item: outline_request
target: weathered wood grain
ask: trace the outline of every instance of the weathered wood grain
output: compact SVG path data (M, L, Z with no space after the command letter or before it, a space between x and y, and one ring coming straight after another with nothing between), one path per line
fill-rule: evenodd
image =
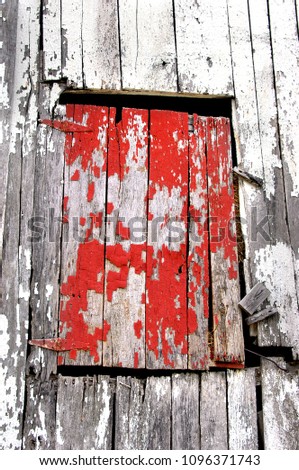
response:
M183 374L182 373L172 375L172 449L181 450L193 450L200 449L199 409L200 383L200 376L196 374Z
M45 80L59 80L61 76L61 4L61 0L45 0L42 2L43 8L42 22L43 32L43 74Z
M257 413L256 402L256 394L255 369L251 369L236 371L227 370L227 395L228 417L228 424L229 446L229 450L253 450L258 449Z
M208 233L208 202L206 169L206 119L193 115L192 122L193 134L189 135L189 239L188 268L188 365L189 369L207 369L210 359L208 340L209 318L209 296L210 280L209 276Z
M120 366L132 368L145 368L145 287L146 265L146 227L148 183L148 112L144 110L124 109L122 113L122 120L116 127L115 120L115 109L110 109L109 130L107 202L108 214L107 230L105 272L105 294L104 319L111 326L105 343L103 347L103 364L107 366Z
M232 69L231 65L230 54L229 33L226 0L210 0L202 2L195 0L174 0L174 6L176 37L178 70L179 90L186 92L195 92L205 94L205 93L219 95L233 95L233 90Z
M83 4L82 0L61 0L61 25L62 41L61 45L62 75L66 79L69 86L81 88L84 86L85 80L83 66L84 62L83 60L82 27L83 9L82 11Z
M58 379L56 427L56 449L71 450L85 449L88 450L95 449L100 450L111 449L112 445L112 427L114 391L115 387L108 376L80 377L63 377L59 374Z
M176 57L172 1L168 0L150 0L146 2L141 2L137 0L124 0L119 3L119 10L120 32L122 84L123 88L166 91L177 91L177 82Z
M56 432L56 410L57 388L57 381L56 377L49 380L40 381L40 376L37 380L32 376L27 377L27 400L24 418L23 441L23 449L28 450L49 450L55 448Z
M232 162L229 121L224 118L207 118L207 167L209 210L209 243L211 262L211 273L213 316L213 357L215 361L226 362L244 362L243 332L241 315L237 306L240 298L240 294L235 219L234 198L232 180Z
M225 372L206 372L201 375L200 406L200 422L201 444L201 449L206 450L215 450L213 449L223 450L228 449L227 420L227 409L226 386L226 377Z
M67 133L65 145L65 161L64 182L61 275L60 336L68 340L71 351L60 356L59 363L84 364L102 364L102 345L106 338L109 325L103 321L104 285L104 255L106 188L108 109L104 107L73 105L68 105L66 116L68 121L86 125L87 132L81 132ZM77 351L76 341L79 347Z
M3 285L5 295L3 309L1 313L1 337L0 412L0 427L2 435L1 449L17 449L21 447L25 385L25 368L29 312L29 308L31 264L31 245L27 238L27 223L32 215L33 195L32 174L34 173L37 117L37 87L39 56L38 42L39 38L39 24L40 2L33 0L29 6L23 2L19 2L17 12L18 18L17 25L16 44L14 77L11 90L12 96L10 121L9 170L7 178L7 184L3 256Z
M278 313L278 311L276 307L268 307L264 309L245 319L246 324L249 325L259 322L266 319L273 315Z
M277 102L282 165L283 169L284 189L287 211L286 217L291 247L285 246L278 247L280 254L288 257L288 266L281 266L287 271L280 277L286 281L281 284L281 297L284 296L283 310L280 316L281 344L288 346L292 346L294 357L299 357L299 329L298 302L299 286L298 282L299 266L299 237L296 217L299 210L299 166L298 162L299 142L299 137L296 131L296 125L299 121L299 113L297 104L299 97L299 81L297 73L299 50L295 3L291 0L284 1L279 0L269 2L269 11L275 84L275 90ZM296 300L293 281L290 286L286 280L296 278L297 299ZM295 267L295 277L292 270L293 262Z
M118 0L111 1L103 0L85 0L84 3L82 23L83 70L86 88L111 89L119 89L121 84L120 73L120 59L119 46L118 23Z
M150 150L148 222L149 239L147 244L146 319L146 340L147 348L146 363L148 368L187 368L188 341L187 318L187 297L186 293L187 277L186 267L187 255L186 243L187 239L188 169L188 115L184 113L151 110L150 115L150 129L151 135Z
M251 315L255 313L260 305L270 296L270 292L263 283L260 282L254 285L253 287L246 295L238 304L247 314Z
M264 442L266 450L299 450L299 431L298 426L299 404L299 378L298 371L287 373L279 369L272 363L263 359L261 371L262 397L264 432ZM275 360L281 367L285 368L286 364L282 358L270 358Z

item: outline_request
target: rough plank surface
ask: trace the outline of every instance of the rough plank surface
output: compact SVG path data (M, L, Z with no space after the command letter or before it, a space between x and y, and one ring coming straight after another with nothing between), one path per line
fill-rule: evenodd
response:
M201 449L206 450L223 450L228 449L227 420L227 409L226 386L226 376L225 372L210 372L201 374L200 408L200 421L201 443Z
M196 374L183 374L182 373L172 375L172 449L179 450L193 450L200 449L199 409L200 383L200 376Z
M107 228L105 274L105 294L104 319L110 327L103 349L103 365L108 366L119 366L133 368L145 368L145 291L146 269L146 248L145 237L147 210L148 178L148 112L144 110L124 109L122 113L122 120L116 127L115 120L115 109L110 109L109 130L107 204L108 217Z
M45 0L42 2L43 8L42 22L43 30L43 74L45 80L59 80L61 76L61 0Z
M114 391L115 385L111 383L109 377L103 375L98 377L58 377L57 405L56 416L56 449L71 450L85 449L90 450L94 449L99 450L112 449L112 429L113 409Z
M120 75L120 60L119 45L118 22L118 0L84 0L83 4L82 33L82 44L83 64L84 84L87 88L110 89L120 89L121 82Z
M68 86L82 88L85 81L83 67L83 55L82 32L82 21L83 13L82 8L83 4L82 0L61 0L61 26L62 38L61 36L62 43L61 47L62 53L62 76L67 79Z
M205 0L203 3L196 0L175 0L174 5L176 36L178 71L179 90L186 92L194 92L203 94L228 95L232 95L233 91L232 70L230 56L229 32L226 0Z
M266 450L299 450L299 430L298 426L299 404L299 378L298 371L294 372L285 372L280 370L272 363L266 360L262 360L261 376L262 384L262 398L263 412L264 434L264 442ZM270 358L277 362L283 369L287 366L282 358Z
M278 310L274 307L268 307L258 312L250 317L245 319L247 325L250 325L261 321L266 319L273 315L278 313Z
M227 370L227 389L228 419L229 450L253 450L258 449L257 411L256 404L256 393L255 368L238 371Z
M263 283L257 283L246 295L238 304L247 314L251 315L255 313L260 305L269 297L270 293L270 292Z
M176 57L173 12L172 1L168 0L149 0L145 2L137 0L122 0L119 4L119 10L120 32L122 84L123 88L166 91L177 91L177 80Z

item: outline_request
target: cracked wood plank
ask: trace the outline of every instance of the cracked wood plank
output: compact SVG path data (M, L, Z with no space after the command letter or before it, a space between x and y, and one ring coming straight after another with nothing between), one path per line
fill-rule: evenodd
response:
M203 94L226 95L232 95L233 91L232 68L231 64L228 21L226 0L210 0L202 2L195 0L174 0L174 2L178 70L179 90L185 92L194 92Z
M227 384L228 424L229 446L229 450L253 450L258 449L257 411L256 402L256 391L255 368L236 371L227 370Z
M242 320L238 305L240 294L235 219L234 199L232 179L232 164L229 120L225 118L207 118L207 164L209 211L210 226L209 231L209 242L211 262L211 273L213 316L213 337L214 341L212 354L215 361L223 362L240 363L244 362L244 348L243 341Z
M33 186L31 180L35 165L36 131L38 113L37 104L37 89L39 54L39 25L40 1L33 0L29 6L23 2L18 3L18 18L17 25L14 79L10 90L13 96L10 121L9 170L7 180L7 193L5 219L3 257L3 274L5 298L0 320L2 336L1 347L0 402L0 428L2 436L1 449L21 449L25 383L25 369L29 313L30 282L31 270L31 244L28 238L28 229L27 225L33 210Z
M201 445L201 450L224 450L228 449L227 418L226 376L225 372L206 372L201 375L200 402L200 423Z
M105 226L106 180L108 109L104 107L73 105L67 105L66 118L79 124L85 123L87 127L91 127L91 132L76 132L66 134L65 147L65 165L64 180L62 250L61 273L60 334L61 338L65 338L70 343L70 352L59 355L59 364L80 364L89 365L102 363L102 344L106 339L109 326L103 319L104 285L104 248ZM89 351L78 351L71 346L77 342L89 343Z
M194 129L194 133L189 136L189 239L188 266L188 368L193 369L207 369L210 362L209 342L208 331L209 327L208 323L209 319L209 290L210 286L209 265L209 260L208 219L207 169L206 158L206 119L193 115Z
M299 430L298 426L299 404L299 378L298 371L287 373L279 369L272 363L262 358L261 376L264 434L264 440L265 450L299 450ZM281 358L270 358L275 360L281 367L285 368L287 363Z
M149 238L147 246L146 321L146 343L147 347L146 362L148 368L187 368L188 341L187 336L187 295L186 291L187 279L186 265L187 257L187 233L188 175L188 114L168 111L159 111L151 110L150 115L150 131L151 135L150 150L148 228Z
M43 34L43 74L45 80L59 80L61 77L61 8L61 0L43 0L42 4L43 6L42 22Z
M62 76L66 78L68 85L77 88L83 88L84 84L83 56L82 31L83 4L82 0L61 0L61 29L62 35L61 39L62 43L61 47L62 53L61 52L62 68Z
M121 85L118 22L118 0L84 0L83 16L82 21L82 44L84 83L87 88L107 89L120 89Z
M109 377L104 375L91 377L64 377L59 374L58 381L56 419L56 438L55 449L60 450L108 450L112 448L112 434L113 406L115 386L111 381Z
M199 409L200 384L199 380L200 376L196 374L183 374L181 373L172 375L172 449L179 450L193 450L200 449Z
M177 82L176 57L174 27L173 10L172 1L166 0L150 0L146 2L141 2L137 0L124 0L119 3L119 9L121 56L122 86L126 89L135 89L169 91L177 91Z
M105 255L105 296L104 319L110 326L110 330L103 348L103 365L108 366L119 366L133 368L145 368L145 282L146 260L146 220L148 185L148 110L123 109L121 122L115 125L115 108L111 108L109 123L107 208L108 215L112 220L107 223L107 235Z

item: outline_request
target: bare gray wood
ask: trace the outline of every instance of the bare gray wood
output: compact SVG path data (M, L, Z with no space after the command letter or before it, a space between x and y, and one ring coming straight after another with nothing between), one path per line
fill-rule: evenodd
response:
M251 315L256 312L259 306L269 297L270 293L270 292L263 283L257 283L246 295L238 304L247 314Z
M56 433L56 449L71 450L69 449L103 450L112 448L112 429L113 409L114 393L115 385L108 376L90 377L63 377L59 375L58 379Z
M246 324L249 325L259 322L273 315L278 313L278 311L276 307L268 307L260 311L245 319Z
M227 370L227 386L228 424L229 446L229 450L251 450L258 449L257 411L256 395L255 368L234 371L232 370Z
M298 426L299 404L299 378L298 371L292 372L285 372L279 369L272 363L263 359L261 368L262 390L263 421L264 429L264 442L266 450L299 450L299 430ZM270 358L275 360L282 368L286 367L285 361L281 358Z
M41 381L40 378L37 379L32 375L27 378L26 384L27 390L27 399L24 418L23 441L23 449L28 450L49 450L55 448L56 432L56 410L57 388L57 378L55 377L48 380Z
M126 89L160 90L163 91L177 91L177 80L176 57L173 8L172 2L168 0L149 0L145 2L141 2L137 0L122 0L119 4L119 22L120 32L122 87Z
M181 374L172 374L172 449L181 450L193 450L200 449L199 407L199 396L200 376L197 374Z
M201 374L200 407L200 419L201 449L204 450L223 450L228 449L227 420L227 408L226 385L226 376L225 372L210 372Z

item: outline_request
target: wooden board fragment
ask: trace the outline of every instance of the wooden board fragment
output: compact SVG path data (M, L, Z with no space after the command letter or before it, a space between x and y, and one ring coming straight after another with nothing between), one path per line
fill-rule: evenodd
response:
M256 402L256 393L255 368L236 371L227 370L227 386L228 424L229 446L229 450L254 450L258 449L257 411Z
M232 179L232 160L231 156L229 120L225 118L208 118L207 125L207 166L209 210L209 242L211 262L211 273L213 316L213 356L215 361L223 362L242 363L244 359L242 322L240 313L237 306L240 298L237 248L236 237L234 202Z
M121 123L116 127L115 120L115 109L110 109L108 161L107 212L107 234L105 254L105 296L104 319L110 327L103 351L104 355L103 362L105 366L119 366L133 368L145 367L145 282L146 260L146 223L148 180L148 113L144 110L124 109Z
M172 377L172 449L181 450L193 450L200 449L199 411L199 375L195 374L184 374L174 374Z
M285 372L279 369L272 363L263 358L261 371L262 397L265 450L299 450L299 430L298 426L299 404L299 378L298 371L294 372ZM276 361L280 367L286 368L286 364L282 358L270 358Z
M268 307L264 309L245 319L246 324L249 325L259 322L277 313L278 313L278 311L276 307Z
M227 420L227 409L226 386L226 377L225 372L208 372L201 375L200 408L200 419L201 449L204 450L223 450L228 449Z
M58 381L57 404L56 417L56 450L84 449L88 450L95 449L100 450L111 449L112 445L112 420L114 385L110 383L110 379L106 376L92 377L63 377L59 374Z
M84 84L83 59L82 34L82 19L83 11L82 9L83 5L82 0L61 0L61 22L62 44L61 48L62 52L62 76L67 79L68 86L72 86L82 88Z
M174 5L176 36L179 86L180 91L189 92L204 93L219 95L233 95L233 86L230 53L229 33L226 0L206 0L202 3L195 0L174 0Z
M261 282L254 285L254 286L238 304L247 314L251 315L256 312L258 308L269 296L270 292L262 282Z
M209 290L210 286L209 271L209 251L208 228L208 208L206 150L206 119L194 115L192 120L193 134L189 135L189 241L188 264L188 368L193 369L207 369L210 361L208 329L209 313Z
M125 0L118 2L119 8L121 59L122 87L126 89L136 89L166 91L177 91L177 82L176 57L172 2L168 0L149 0L145 2L141 2L137 0Z
M43 3L43 16L42 20L43 34L43 74L45 80L59 80L61 76L61 9L61 0L45 0Z
M150 151L148 223L147 265L146 298L146 342L147 348L146 363L148 368L186 368L188 347L187 334L187 304L186 285L187 281L186 262L187 257L186 238L188 191L188 114L153 110L150 113L150 130L151 134Z
M104 279L104 252L106 184L107 135L108 121L108 109L104 107L72 105L68 105L66 118L72 127L72 121L78 124L83 124L87 130L82 132L67 133L65 145L65 162L63 214L62 254L61 277L60 335L69 342L70 352L60 356L59 363L84 364L102 364L102 344L110 327L103 319Z
M82 46L83 62L84 80L86 88L111 89L120 89L120 59L118 29L118 0L84 0L84 4L82 22Z

